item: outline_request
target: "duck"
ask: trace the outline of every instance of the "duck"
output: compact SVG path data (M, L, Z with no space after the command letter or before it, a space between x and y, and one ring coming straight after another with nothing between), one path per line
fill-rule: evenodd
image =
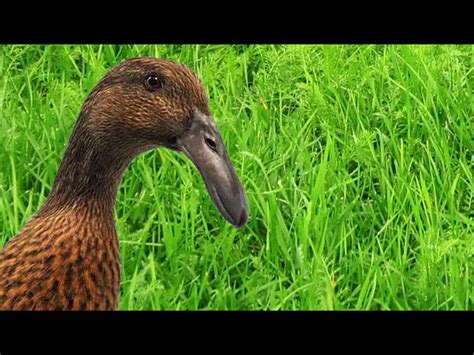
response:
M8 241L0 251L0 310L119 310L121 270L120 246L115 224L115 204L117 194L124 172L136 156L156 148L163 148L182 153L189 158L199 172L211 199L222 216L235 228L241 228L248 222L249 210L247 198L242 184L229 157L228 152L209 107L208 98L202 82L196 73L186 65L166 59L149 57L129 58L118 64L102 77L84 101L74 126L49 194L42 205L15 236Z

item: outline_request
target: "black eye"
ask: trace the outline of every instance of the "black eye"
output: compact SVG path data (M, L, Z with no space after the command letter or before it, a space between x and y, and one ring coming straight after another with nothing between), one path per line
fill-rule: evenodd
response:
M147 76L145 80L145 86L148 90L153 91L159 89L163 87L163 79L159 76L155 74L151 74Z

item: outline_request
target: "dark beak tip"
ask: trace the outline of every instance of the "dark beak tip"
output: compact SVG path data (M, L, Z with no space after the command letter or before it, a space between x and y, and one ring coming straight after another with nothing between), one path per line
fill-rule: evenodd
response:
M248 211L247 209L243 209L239 218L237 218L232 222L231 222L234 227L238 229L242 229L247 223L248 221Z

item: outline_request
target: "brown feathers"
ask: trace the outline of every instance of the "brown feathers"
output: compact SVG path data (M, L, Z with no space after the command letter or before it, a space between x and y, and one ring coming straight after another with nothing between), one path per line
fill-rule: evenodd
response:
M209 115L205 92L198 78L185 66L168 61L151 58L138 58L123 62L108 73L94 89L85 102L75 126L48 199L42 207L26 225L0 252L0 310L109 310L118 308L120 281L120 257L118 241L114 223L114 205L118 187L123 173L133 158L138 154L151 148L168 144L188 129L191 117L196 108ZM146 75L159 74L164 84L160 92L149 92L144 84Z
M92 203L88 206L71 206L66 209L58 209L51 213L39 214L30 220L21 232L0 252L0 309L27 310L65 310L70 309L93 310L117 309L120 279L120 258L118 241L113 222L113 215L106 218L101 212L105 206Z

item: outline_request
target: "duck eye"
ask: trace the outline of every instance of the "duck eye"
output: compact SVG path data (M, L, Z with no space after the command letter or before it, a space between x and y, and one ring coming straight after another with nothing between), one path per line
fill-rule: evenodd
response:
M163 80L159 76L155 74L150 74L152 75L148 75L145 80L145 87L149 90L151 91L159 89L163 86Z

